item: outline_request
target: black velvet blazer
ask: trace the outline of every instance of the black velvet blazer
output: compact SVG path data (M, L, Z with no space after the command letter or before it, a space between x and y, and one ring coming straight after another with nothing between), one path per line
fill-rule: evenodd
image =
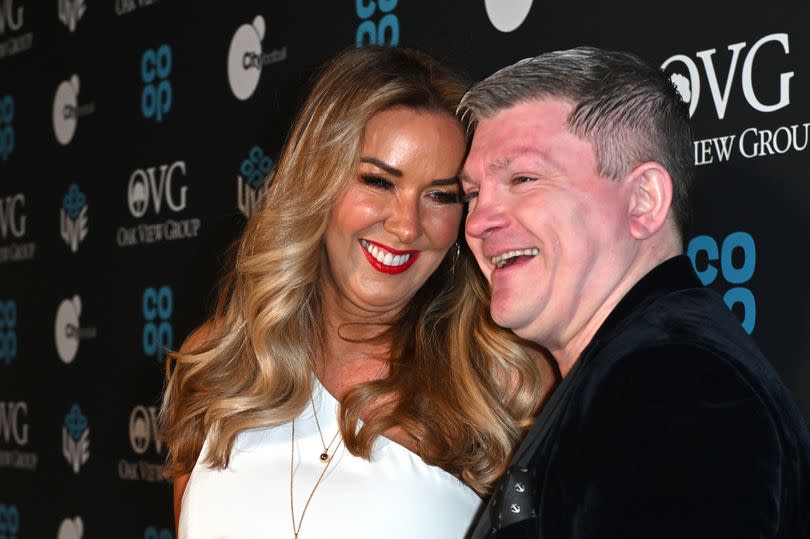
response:
M556 390L515 455L504 481L480 516L471 538L577 538L765 538L810 539L810 436L805 422L778 376L716 292L700 287L687 257L679 256L663 263L639 282L618 305Z

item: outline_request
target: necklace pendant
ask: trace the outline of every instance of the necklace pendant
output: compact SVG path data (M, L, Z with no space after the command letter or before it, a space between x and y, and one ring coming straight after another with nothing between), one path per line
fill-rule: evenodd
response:
M329 456L327 452L325 450L324 452L320 454L320 461L324 463L328 462L329 458Z

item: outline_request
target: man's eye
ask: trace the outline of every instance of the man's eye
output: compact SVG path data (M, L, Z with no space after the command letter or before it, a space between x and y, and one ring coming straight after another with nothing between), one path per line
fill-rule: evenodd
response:
M391 181L383 177L371 174L365 174L361 176L361 181L366 185L382 189L391 189L395 186Z
M536 178L525 176L520 176L513 178L512 183L515 184L520 184L535 181Z

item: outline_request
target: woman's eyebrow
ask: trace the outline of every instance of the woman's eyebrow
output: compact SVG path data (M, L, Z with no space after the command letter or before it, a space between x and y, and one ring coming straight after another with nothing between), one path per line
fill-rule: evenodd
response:
M378 167L388 173L394 176L398 177L402 177L404 173L400 170L376 158L372 157L361 157L360 162L372 164Z

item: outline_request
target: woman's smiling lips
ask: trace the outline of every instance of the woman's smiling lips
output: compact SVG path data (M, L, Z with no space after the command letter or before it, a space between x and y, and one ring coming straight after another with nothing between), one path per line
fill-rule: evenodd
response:
M364 239L360 239L359 242L361 246L362 250L370 264L378 271L389 274L397 274L406 271L415 261L419 255L419 251L413 250L398 250L379 243Z

